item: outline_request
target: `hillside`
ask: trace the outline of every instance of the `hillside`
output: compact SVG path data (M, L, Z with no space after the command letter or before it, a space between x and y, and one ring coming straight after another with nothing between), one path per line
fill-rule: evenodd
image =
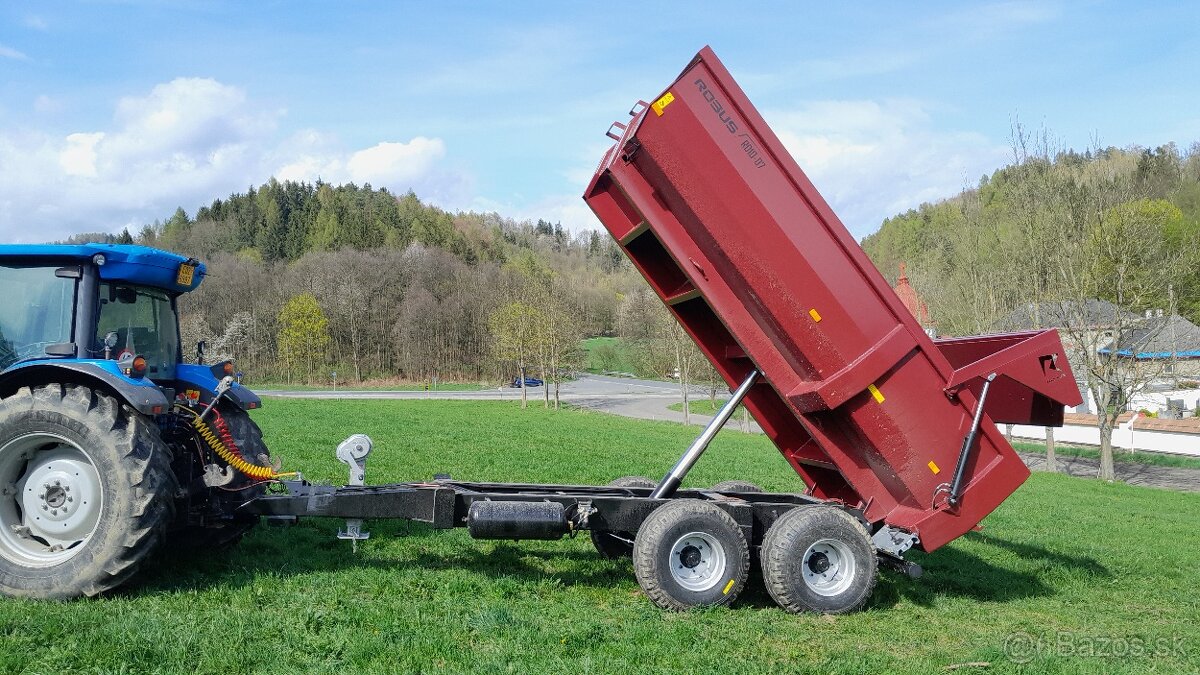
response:
M325 380L336 370L343 381L376 377L416 380L510 378L518 359L497 354L489 322L501 308L519 305L531 316L556 318L553 327L575 345L581 337L614 333L621 300L645 284L606 234L592 231L574 234L544 220L520 223L493 213L452 213L424 203L413 193L398 196L370 186L315 184L273 181L198 208L193 218L181 207L168 219L116 237L83 233L73 239L134 242L168 249L207 261L210 273L200 290L181 299L181 320L187 357L198 339L207 340L212 357L232 357L253 378ZM561 347L557 352L522 355L530 363L577 356Z
M894 280L900 263L907 263L909 279L927 301L940 333L962 335L994 330L997 319L1030 302L1075 296L1103 298L1133 310L1173 308L1195 323L1200 316L1200 143L1182 153L1173 143L1150 150L1108 148L1096 151L1055 150L1045 138L1018 134L1016 162L982 178L977 187L885 220L880 229L863 240L863 247L885 275ZM1135 283L1142 290L1134 296L1128 291Z

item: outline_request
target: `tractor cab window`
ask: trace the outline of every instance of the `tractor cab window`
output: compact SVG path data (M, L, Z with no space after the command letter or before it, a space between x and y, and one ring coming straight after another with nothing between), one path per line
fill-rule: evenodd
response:
M71 343L75 289L75 279L56 277L56 267L12 267L0 266L0 371L19 361L46 357L46 347Z
M176 363L179 351L177 319L170 295L158 289L102 281L99 287L99 314L96 337L105 358L119 359L126 355L144 357L147 363L148 377L155 380L174 380ZM110 333L115 334L115 341L111 347L105 346L106 338Z

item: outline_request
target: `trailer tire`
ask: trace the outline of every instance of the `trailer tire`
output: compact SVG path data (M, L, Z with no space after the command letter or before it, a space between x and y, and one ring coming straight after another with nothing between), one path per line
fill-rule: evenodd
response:
M711 503L694 499L679 499L670 501L657 509L643 522L635 540L633 559L635 574L644 592L655 604L664 609L683 611L702 606L722 606L732 604L745 586L750 568L749 547L740 527L728 513Z
M720 482L711 487L709 491L718 492L733 492L756 493L764 493L763 489L755 484L748 481L738 480L734 479Z
M764 583L769 593L779 606L791 613L810 612L829 614L842 614L857 610L868 600L876 583L877 557L869 535L857 519L841 509L830 506L803 506L792 509L779 518L767 531L760 549L760 556Z
M615 532L604 529L590 529L589 533L594 547L603 558L613 560L628 558L632 555L633 547L634 533L621 531ZM626 476L614 480L608 484L612 487L651 488L657 487L657 482L641 476Z
M153 421L104 393L78 384L49 384L22 388L0 402L0 481L6 493L0 504L0 590L4 595L42 599L63 599L100 594L125 582L157 547L173 517L177 483L170 466L170 450Z

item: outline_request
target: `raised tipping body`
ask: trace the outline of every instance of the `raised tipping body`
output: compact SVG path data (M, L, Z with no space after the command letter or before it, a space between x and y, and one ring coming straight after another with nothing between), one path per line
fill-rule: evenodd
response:
M861 509L870 524L883 523L919 536L919 547L929 552L973 528L1027 478L1029 471L994 424L1001 422L1061 425L1063 405L1078 405L1080 396L1056 331L934 341L923 331L712 52L706 47L650 105L636 107L628 124L614 124L608 135L617 141L606 154L585 194L586 201L731 387L756 368L763 376L745 399L760 425L803 479L810 495ZM966 451L960 498L952 505L948 493L986 376L997 374L978 424L977 441Z

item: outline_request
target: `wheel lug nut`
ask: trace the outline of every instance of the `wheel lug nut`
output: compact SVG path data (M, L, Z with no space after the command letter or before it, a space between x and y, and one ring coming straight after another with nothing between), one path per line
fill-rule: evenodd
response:
M44 511L48 510L49 509L48 505L43 505L42 507Z
M71 497L67 497L66 500L68 502L73 502L73 498Z
M58 514L58 510L57 509L53 509L52 511L51 509L51 515L56 515Z
M45 497L45 493L42 493L37 495L37 498L42 499L46 498Z

